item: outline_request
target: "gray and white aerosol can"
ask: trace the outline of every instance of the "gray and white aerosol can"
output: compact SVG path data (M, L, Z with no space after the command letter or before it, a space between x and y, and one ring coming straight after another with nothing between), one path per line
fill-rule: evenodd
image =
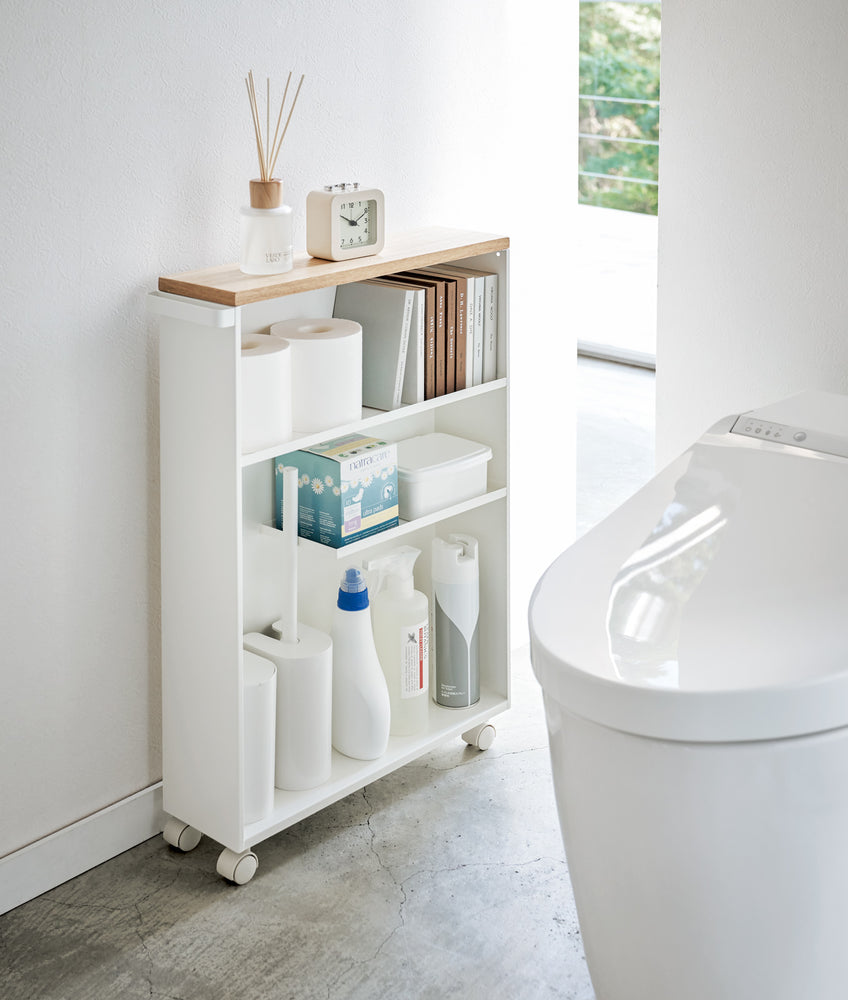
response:
M447 539L434 538L432 545L432 603L431 655L435 653L433 696L435 703L446 707L465 708L480 700L479 635L479 564L477 539L465 534L450 534Z

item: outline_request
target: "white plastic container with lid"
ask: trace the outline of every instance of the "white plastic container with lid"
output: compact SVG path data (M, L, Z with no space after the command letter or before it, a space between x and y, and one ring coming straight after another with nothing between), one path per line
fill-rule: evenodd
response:
M397 443L398 471L399 515L403 520L411 520L485 493L487 486L487 463L492 457L492 449L487 445L449 434L436 432L406 439Z

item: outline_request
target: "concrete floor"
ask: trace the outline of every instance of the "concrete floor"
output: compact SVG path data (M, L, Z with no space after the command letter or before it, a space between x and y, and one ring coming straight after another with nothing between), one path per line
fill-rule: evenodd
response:
M258 846L260 869L248 885L234 888L214 873L219 847L205 838L193 853L180 854L156 838L0 917L0 996L8 1000L366 1000L419 998L477 1000L592 1000L552 792L542 701L525 650L513 657L513 708L494 720L499 733L491 749L481 754L456 740ZM653 382L644 371L580 361L580 517L584 527L607 512L614 497L631 494L647 471Z

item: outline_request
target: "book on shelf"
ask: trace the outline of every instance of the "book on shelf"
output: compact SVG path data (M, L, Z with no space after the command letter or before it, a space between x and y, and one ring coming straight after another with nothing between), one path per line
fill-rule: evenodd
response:
M428 342L425 363L425 399L446 394L446 359L447 349L445 303L445 281L423 270L400 272L398 276L420 284L432 290L433 301L432 343ZM433 390L428 394L430 386Z
M393 409L497 379L497 338L498 274L448 263L404 271L337 287L335 316L358 320L363 328L363 405L383 409Z
M472 318L470 311L470 300L468 294L468 281L463 276L459 276L457 283L457 326L456 349L456 372L455 387L457 391L468 387L467 375L468 339L470 327L469 323Z
M474 280L461 273L446 266L436 265L426 268L432 273L454 284L456 289L455 314L456 342L455 358L456 362L454 389L461 390L471 386L471 365L473 357L473 302Z
M498 274L489 272L485 277L483 360L483 382L497 380L498 366Z
M456 388L456 317L457 313L456 306L457 294L456 281L446 277L445 286L446 351L445 358L445 394L453 393Z
M491 381L497 378L497 337L498 315L498 277L496 273L455 265L443 265L441 269L447 272L460 273L474 279L475 283L474 353L473 384Z
M434 291L412 281L405 281L400 275L387 275L381 278L371 279L374 283L387 283L393 286L410 290L414 295L401 398L402 404L412 404L425 400L425 361L427 346L427 332L430 318L427 313L427 295L434 297Z
M376 278L337 286L333 317L353 320L361 324L363 349L362 368L362 400L364 406L385 410L397 409L401 404L408 344L414 303L413 289L394 286Z
M444 331L439 331L439 336L444 340L436 343L436 396L442 396L456 390L456 275L442 274L425 266L419 271L410 271L409 274L416 278L428 277L437 280L443 288L444 308ZM439 361L440 354L444 354L444 377L442 377Z

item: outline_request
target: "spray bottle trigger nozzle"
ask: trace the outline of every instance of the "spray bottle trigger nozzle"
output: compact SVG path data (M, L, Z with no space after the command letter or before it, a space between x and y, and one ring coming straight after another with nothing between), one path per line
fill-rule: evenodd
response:
M411 546L399 546L387 552L384 556L369 560L365 563L365 570L377 573L377 581L373 588L375 593L379 593L386 584L386 589L413 589L413 574L415 562L421 551ZM394 587L390 584L394 579Z

